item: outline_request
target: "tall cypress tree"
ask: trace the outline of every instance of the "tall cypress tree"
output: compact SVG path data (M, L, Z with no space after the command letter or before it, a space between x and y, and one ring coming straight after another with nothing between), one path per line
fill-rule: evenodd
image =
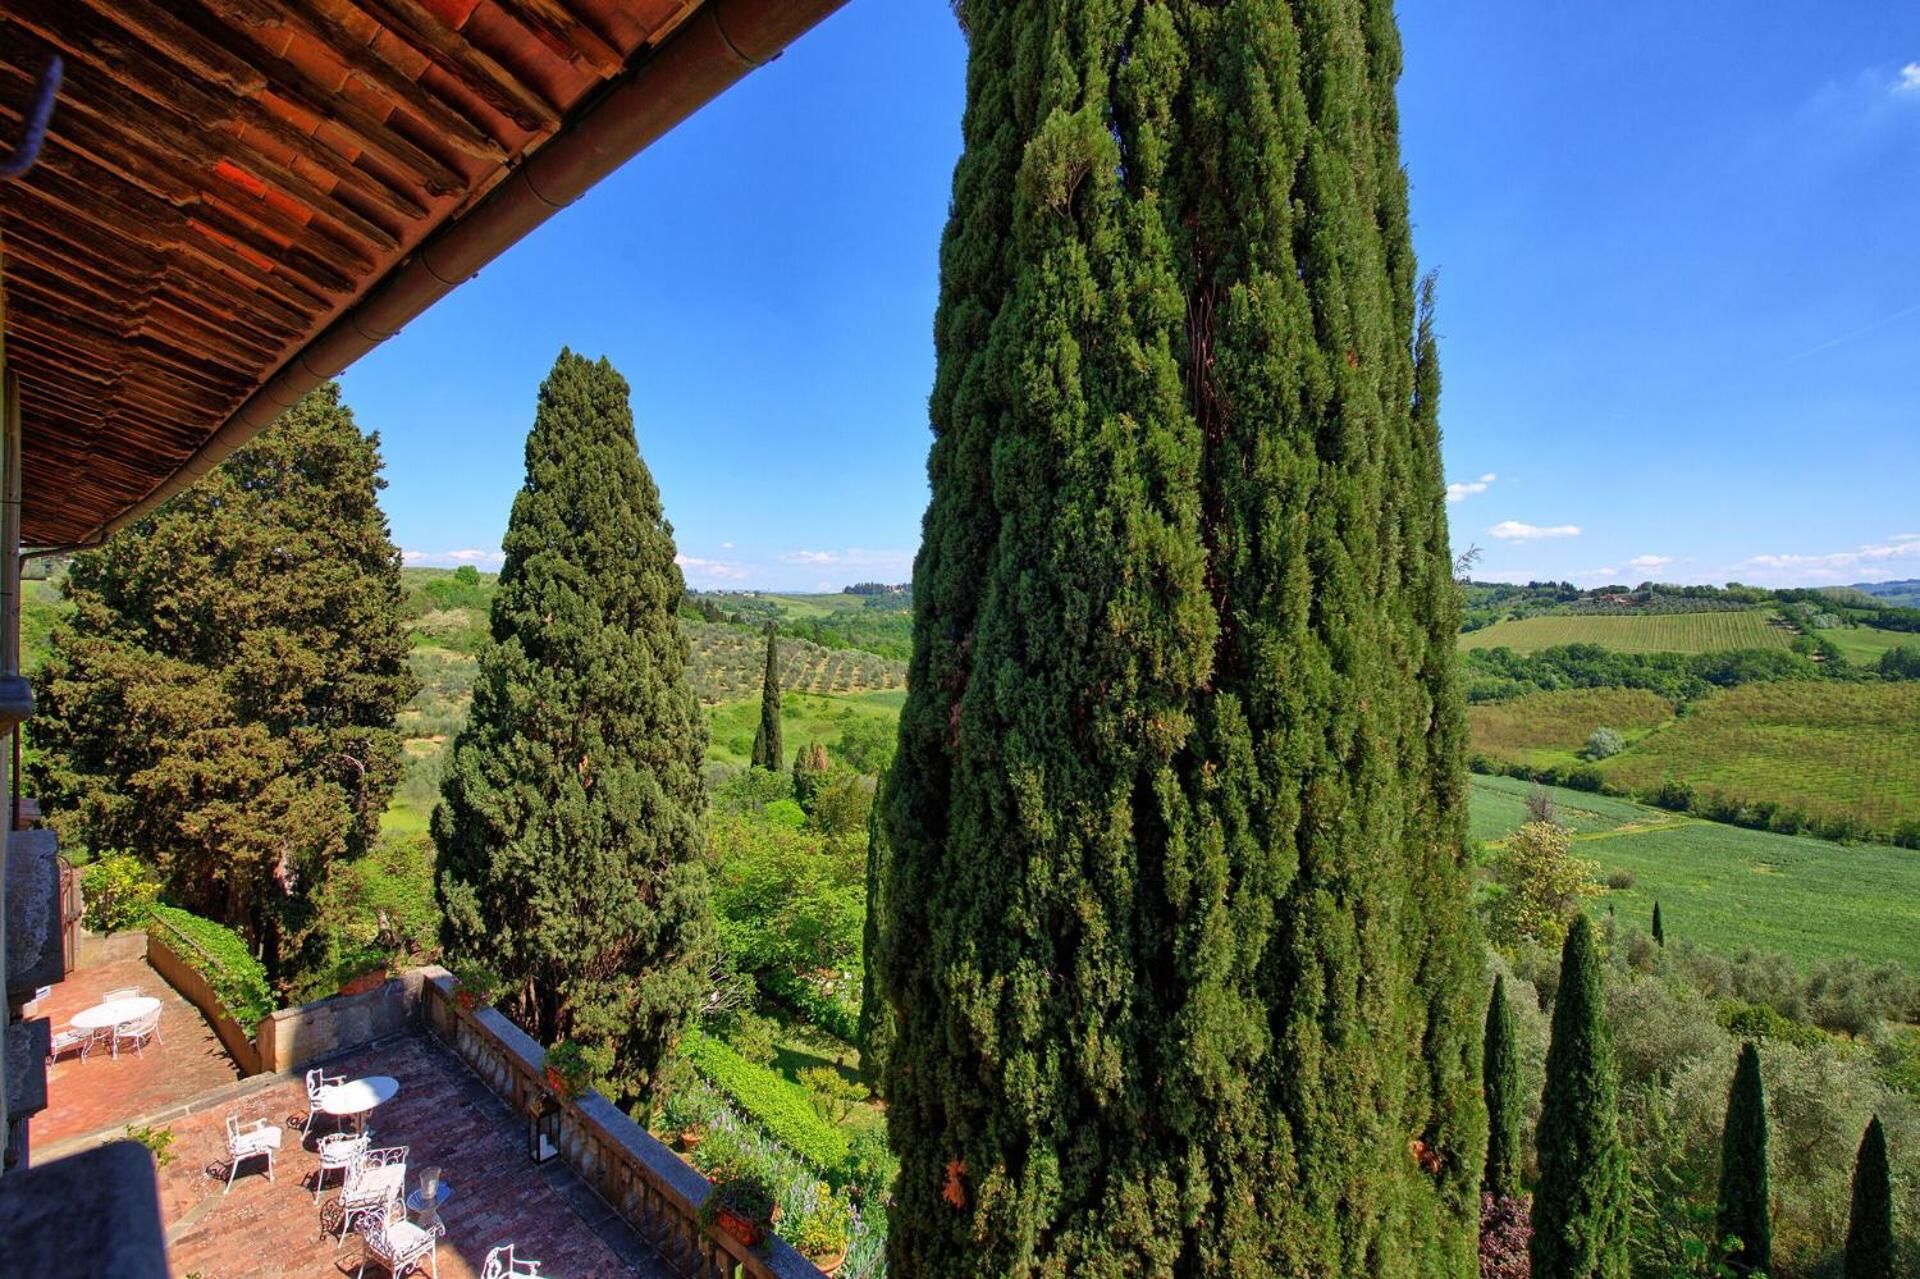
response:
M1617 1075L1605 1007L1602 967L1590 920L1583 912L1575 917L1563 947L1562 969L1554 1005L1542 1110L1536 1133L1539 1174L1533 1206L1530 1257L1534 1279L1624 1279L1628 1272L1626 1223L1627 1161L1617 1128Z
M1765 1273L1771 1269L1771 1231L1769 1209L1768 1134L1763 1082L1757 1050L1751 1042L1743 1044L1730 1088L1723 1130L1720 1180L1716 1222L1720 1238L1735 1238L1740 1242L1726 1260L1737 1274Z
M1470 1274L1484 1136L1477 1082L1480 1013L1464 871L1462 738L1431 325L1416 326L1416 288L1394 102L1400 45L1388 0L1244 0L1218 5L1098 0L1055 6L969 0L968 102L942 263L928 514L914 576L915 642L898 756L884 798L890 865L883 978L899 1029L887 1072L891 1137L902 1162L889 1238L892 1263L912 1275Z
M1844 1256L1843 1279L1892 1279L1895 1261L1890 1168L1884 1130L1878 1115L1872 1117L1859 1146L1853 1178L1851 1212Z
M1651 935L1656 944L1664 946L1664 930L1660 902L1654 901L1651 923Z
M613 1051L615 1091L640 1096L702 995L710 926L701 851L706 726L687 674L689 644L675 617L685 589L658 491L637 450L626 382L604 358L596 362L563 350L540 390L535 421L526 445L526 482L513 504L491 621L492 643L482 655L468 724L456 740L433 829L439 852L438 886L449 953L493 967L508 982L507 1010L544 1043L570 1036Z
M310 393L201 481L102 546L76 557L63 588L74 610L53 635L50 657L38 675L29 774L64 842L95 849L128 848L154 864L174 901L233 927L259 947L273 976L297 979L323 961L313 929L316 895L336 859L365 852L403 768L395 715L419 685L408 668L400 558L377 500L383 481L378 436L361 432L334 382Z
M869 811L866 883L866 914L863 930L863 982L858 1034L862 1070L872 1084L883 1085L895 1036L893 1011L883 996L881 974L887 937L884 930L889 918L888 897L889 858L881 806L876 803Z
M766 650L760 720L751 751L750 766L777 771L785 767L782 738L781 697L777 630L770 622L766 628Z
M1488 1147L1481 1183L1481 1192L1499 1197L1518 1197L1522 1192L1522 1148L1524 1109L1520 1093L1518 1047L1513 1012L1506 995L1503 975L1497 975L1486 1017L1483 1046L1483 1089L1488 1121Z

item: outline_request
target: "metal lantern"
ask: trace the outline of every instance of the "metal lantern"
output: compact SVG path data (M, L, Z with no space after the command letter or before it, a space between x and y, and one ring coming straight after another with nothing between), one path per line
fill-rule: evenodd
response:
M533 1099L529 1112L527 1134L529 1158L536 1164L545 1163L559 1153L560 1121L562 1109L557 1100L543 1091Z

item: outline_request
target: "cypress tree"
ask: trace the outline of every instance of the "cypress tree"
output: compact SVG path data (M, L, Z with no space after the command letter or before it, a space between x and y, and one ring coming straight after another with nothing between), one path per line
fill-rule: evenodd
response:
M902 1163L890 1225L890 1263L911 1275L1471 1275L1483 1150L1476 951L1465 902L1462 720L1452 652L1457 625L1438 453L1438 364L1418 306L1395 112L1399 41L1387 0L1163 4L1116 0L1045 6L968 0L968 102L942 262L928 513L914 575L915 645L897 758L883 799L889 860L882 979L898 1028L886 1073L891 1137Z
M687 674L689 644L675 617L685 588L656 486L637 451L626 382L606 360L592 361L564 349L543 385L526 447L526 480L513 505L491 620L492 643L482 654L468 723L456 740L434 823L445 946L454 958L486 964L507 981L504 1009L545 1044L567 1036L612 1053L611 1089L622 1097L640 1097L703 994L710 927L702 855L706 726Z
M1859 1147L1853 1176L1851 1212L1844 1256L1843 1279L1893 1279L1895 1262L1890 1169L1884 1129L1877 1115L1871 1119Z
M1513 1012L1506 995L1503 975L1497 975L1486 1017L1483 1053L1483 1087L1488 1123L1488 1147L1480 1190L1496 1197L1518 1197L1522 1192L1522 1133L1525 1115L1519 1091L1519 1061Z
M778 771L786 766L782 741L781 696L779 677L777 631L770 622L766 628L767 645L763 681L760 723L756 731L749 766Z
M1651 935L1656 944L1664 946L1664 930L1660 903L1656 900L1653 906L1651 925Z
M866 913L863 929L863 983L858 1038L863 1073L874 1087L882 1087L894 1039L894 1015L882 994L881 973L886 942L885 926L889 916L887 887L889 863L881 806L875 803L869 811L866 886ZM884 787L884 774L879 783Z
M1588 916L1576 915L1563 947L1563 961L1553 1012L1542 1111L1536 1134L1539 1176L1535 1191L1529 1252L1534 1279L1624 1279L1628 1272L1626 1224L1626 1158L1617 1127L1617 1080L1610 1033L1605 1017L1605 996L1601 961Z
M394 716L419 687L409 668L400 557L378 503L382 465L377 434L362 433L335 382L313 391L198 483L96 549L76 556L63 586L73 612L53 633L50 655L37 676L28 773L64 843L97 850L128 849L154 864L172 902L233 927L255 945L273 977L298 980L324 963L315 903L334 863L367 852L402 770L403 752Z
M1769 1210L1768 1133L1763 1084L1757 1048L1750 1042L1743 1044L1729 1092L1722 1139L1721 1170L1716 1221L1720 1239L1735 1238L1740 1242L1726 1260L1736 1274L1766 1273L1771 1268L1771 1232Z

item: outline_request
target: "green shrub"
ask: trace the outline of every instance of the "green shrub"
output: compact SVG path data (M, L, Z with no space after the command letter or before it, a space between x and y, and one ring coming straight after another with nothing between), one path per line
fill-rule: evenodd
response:
M132 854L116 853L104 856L86 867L81 874L84 902L83 924L92 932L107 934L143 926L158 895L160 885L151 868Z
M819 1066L802 1069L798 1074L798 1078L816 1112L827 1122L838 1125L846 1121L855 1106L866 1098L866 1088L848 1079L832 1066Z
M778 1024L773 1019L742 1010L735 1015L733 1028L727 1036L727 1042L743 1060L757 1066L767 1066L773 1061L777 1048Z
M767 1068L750 1063L721 1041L694 1031L686 1037L687 1052L696 1069L773 1138L830 1178L844 1177L849 1145L846 1135L820 1119L805 1091Z
M1602 760L1618 754L1624 749L1625 744L1619 733L1609 728L1602 727L1594 730L1588 739L1584 751L1585 757L1591 760Z
M170 1148L176 1136L169 1128L159 1128L129 1124L124 1129L125 1137L142 1145L150 1151L157 1167L164 1168L171 1164L175 1157Z
M807 1021L837 1038L850 1044L858 1041L859 1011L818 991L812 983L778 970L762 973L758 981L766 992L801 1015Z
M156 904L150 908L151 917L162 925L163 940L185 962L206 979L228 1014L244 1028L250 1028L275 1009L275 1000L264 968L237 933L219 924L174 907Z

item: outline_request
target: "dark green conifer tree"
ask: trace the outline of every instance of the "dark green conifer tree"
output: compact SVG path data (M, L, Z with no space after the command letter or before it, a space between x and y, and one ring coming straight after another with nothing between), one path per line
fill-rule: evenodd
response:
M764 671L760 721L753 743L749 766L778 771L786 767L782 739L781 696L779 675L778 636L774 625L769 623L766 628L767 645Z
M1859 1147L1853 1177L1851 1211L1844 1257L1843 1279L1893 1279L1895 1258L1890 1167L1883 1125L1877 1115L1871 1119Z
M513 505L491 617L492 643L482 655L468 724L456 740L433 830L439 853L438 884L449 954L493 968L509 985L503 1008L545 1044L568 1036L613 1054L608 1086L621 1097L640 1097L703 995L711 926L701 859L706 725L687 675L689 644L675 617L685 589L658 491L637 450L626 382L611 365L563 350L540 390L535 421L526 443L526 482Z
M881 973L886 942L885 926L889 918L887 885L888 863L885 825L880 804L875 803L869 811L866 886L866 914L863 930L863 982L858 1034L862 1070L871 1085L883 1088L887 1063L894 1040L894 1014L882 993ZM879 783L884 789L884 774Z
M94 550L76 556L63 588L73 610L53 633L49 658L37 675L28 774L64 843L94 850L126 849L153 863L173 902L233 927L258 947L272 976L297 982L326 960L314 925L319 892L334 861L367 851L403 768L395 715L419 686L409 668L400 560L378 502L382 466L377 435L362 434L334 382L310 393L198 483Z
M1651 925L1651 935L1656 944L1664 946L1664 929L1660 903L1656 901L1653 906Z
M901 1158L889 1247L897 1273L928 1276L1470 1275L1483 1153L1477 953L1466 909L1461 713L1452 653L1457 622L1438 453L1438 365L1417 302L1394 98L1400 47L1387 0L1243 0L1221 5L1098 0L1056 6L968 0L968 103L942 260L929 505L914 576L915 642L899 752L884 799L889 865L883 978L898 1030L887 1073L891 1138Z
M1539 1178L1535 1190L1529 1251L1534 1279L1625 1279L1628 1269L1626 1221L1627 1165L1617 1123L1617 1076L1606 1012L1602 965L1590 920L1584 912L1576 915L1565 942L1560 977L1554 1003L1542 1109L1536 1133Z
M1730 1088L1723 1130L1719 1190L1716 1220L1719 1237L1738 1239L1738 1246L1728 1255L1727 1262L1737 1275L1765 1274L1771 1270L1771 1237L1768 1159L1768 1131L1763 1083L1756 1046L1750 1042L1743 1045Z
M1481 1186L1481 1192L1499 1197L1517 1197L1522 1193L1524 1104L1520 1094L1519 1060L1513 1012L1507 998L1503 975L1497 975L1488 1009L1483 1040L1483 1089L1488 1121L1488 1146Z

